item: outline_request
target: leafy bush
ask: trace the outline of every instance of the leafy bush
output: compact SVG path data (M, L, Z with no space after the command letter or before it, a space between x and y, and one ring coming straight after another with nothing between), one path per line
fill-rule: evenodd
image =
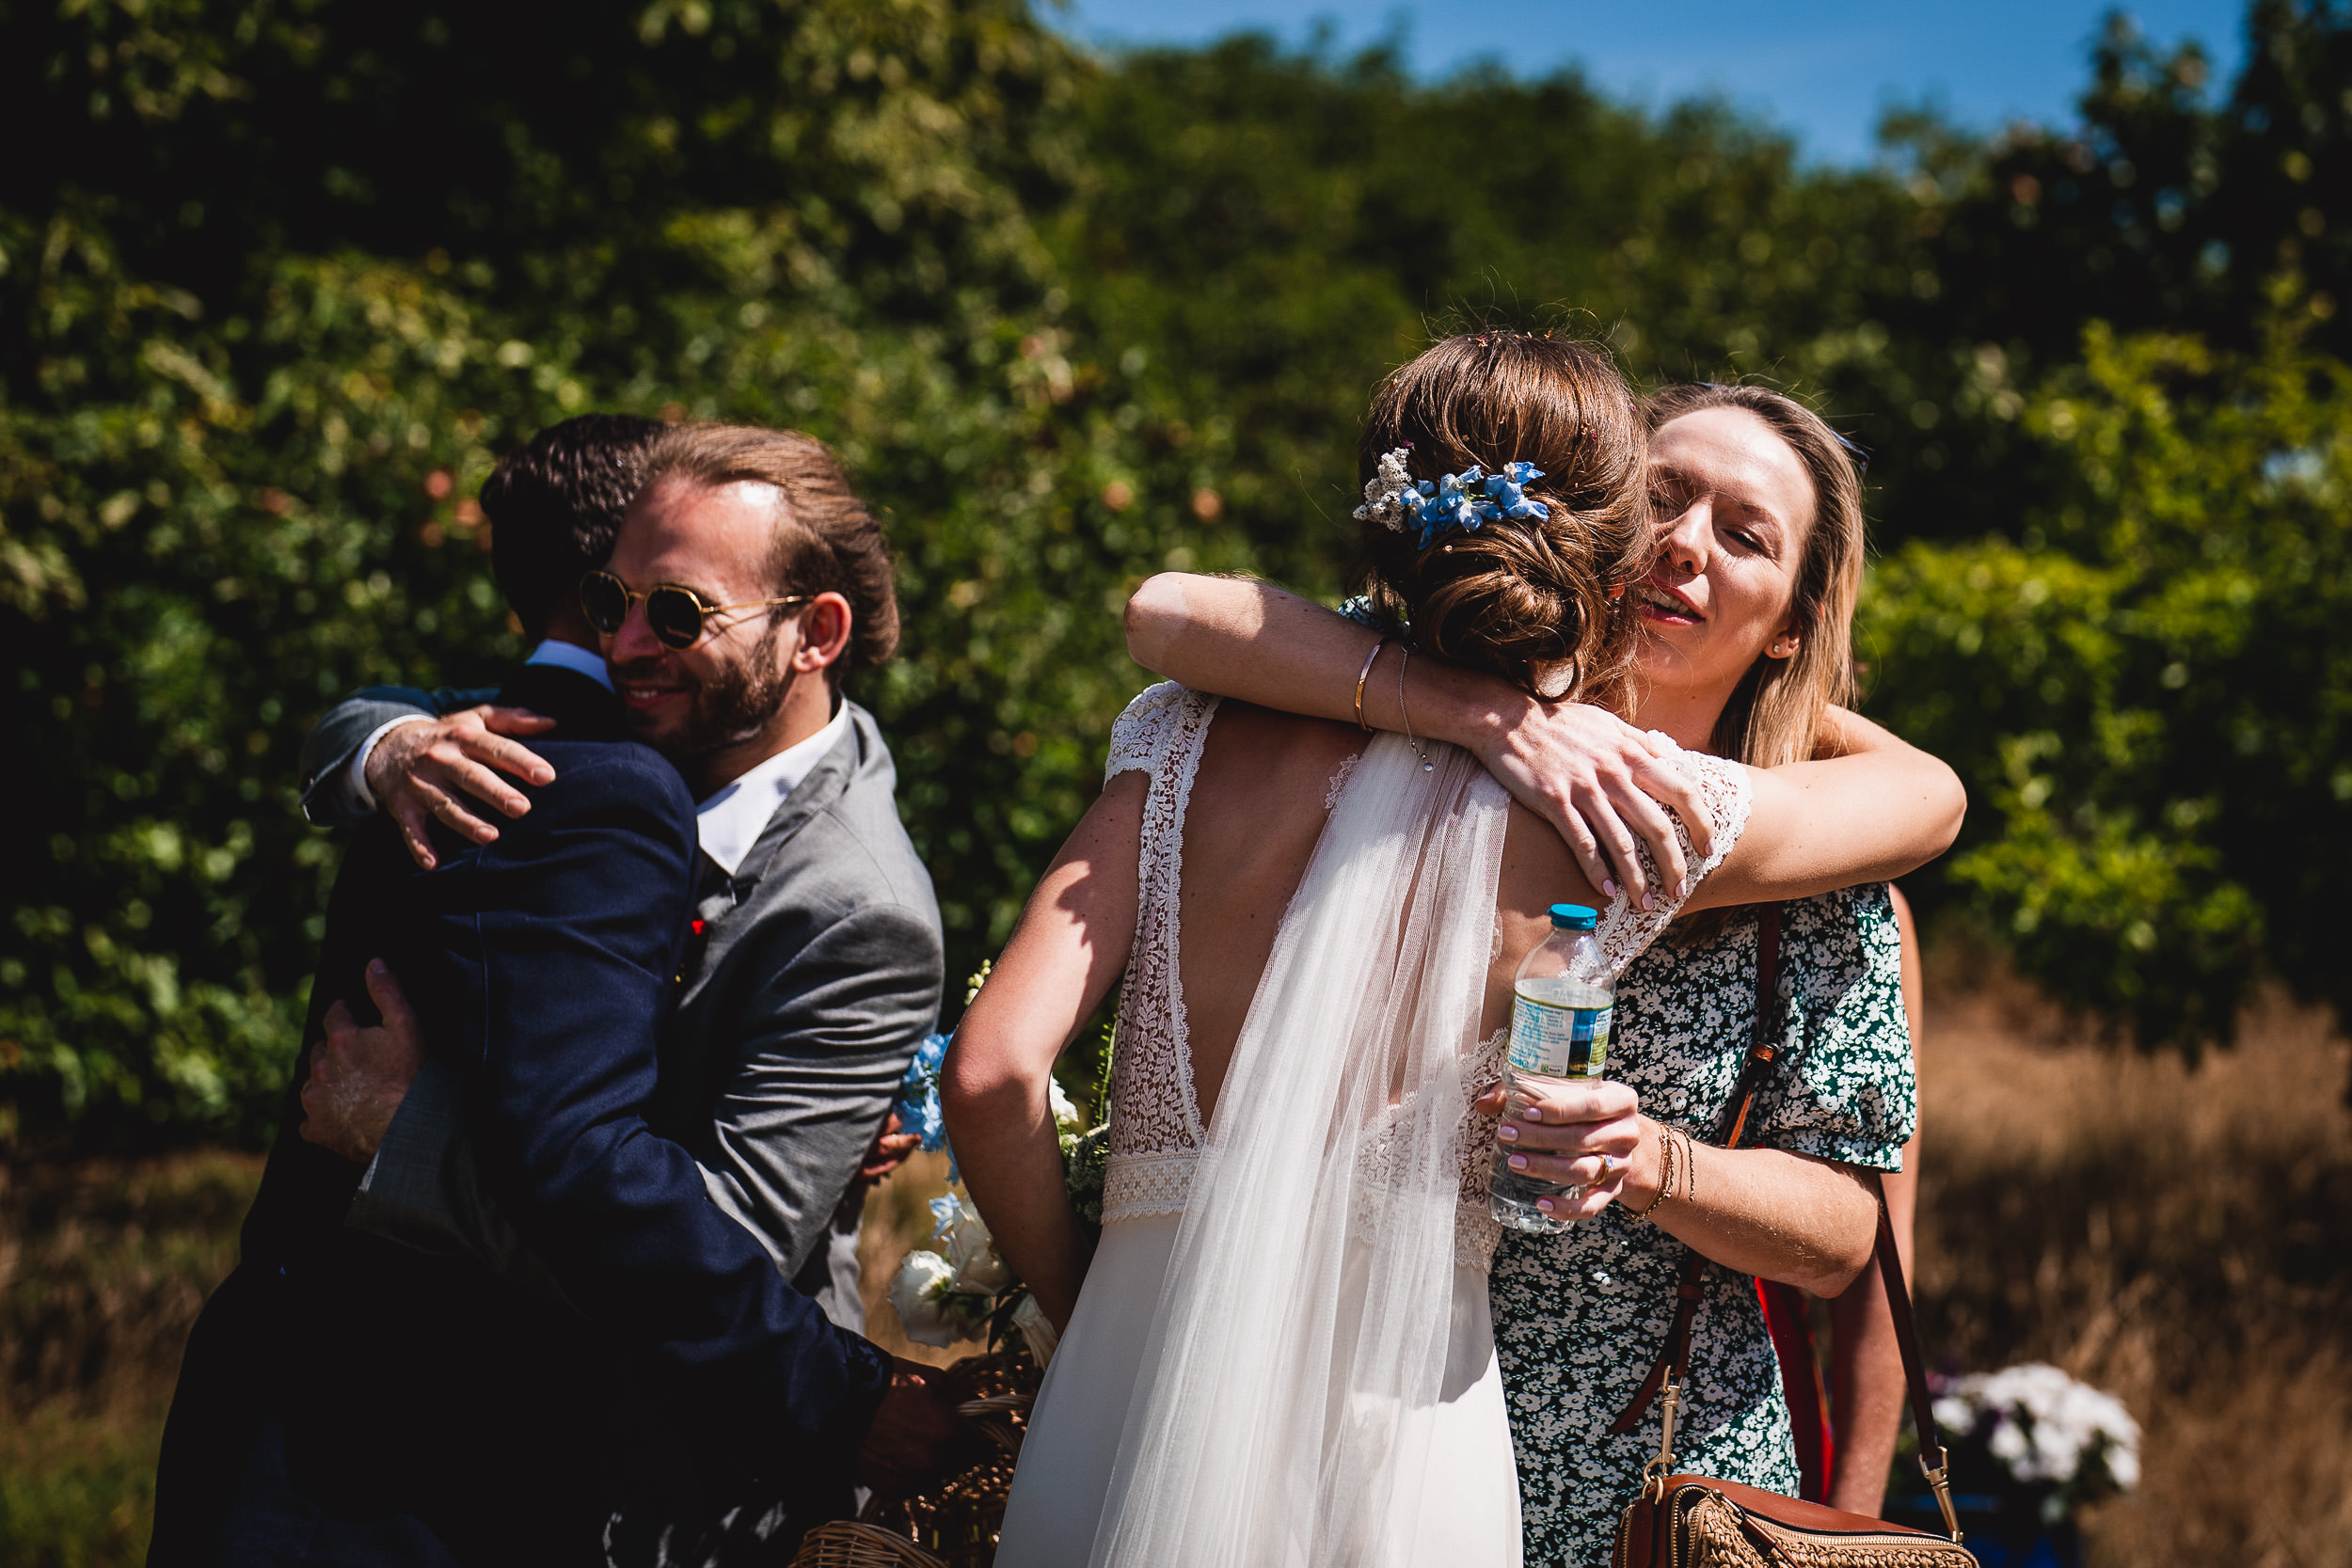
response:
M865 690L895 740L904 800L962 954L1001 942L1025 885L1090 793L1099 736L1138 678L1120 659L1116 608L1135 579L1170 562L1241 564L1209 523L1223 442L1213 427L1175 441L1136 399L1132 357L1083 352L1028 212L1052 210L1067 159L1043 113L1079 67L1019 6L580 8L568 14L569 82L512 67L542 42L512 7L390 15L324 7L295 25L267 6L13 16L3 98L35 102L86 139L1 186L0 633L8 652L10 732L25 736L0 970L0 1139L263 1133L301 1004L334 848L293 812L293 750L324 701L367 680L491 679L520 649L486 573L487 529L469 499L499 451L562 415L594 405L797 424L834 442L887 516L901 558L908 655Z
M2222 1034L2250 966L2325 990L2344 786L2335 723L2347 256L2337 98L2352 82L2352 27L2328 0L2259 0L2248 72L2214 104L2193 51L2158 58L2122 30L2100 46L2081 127L1976 142L1910 116L1882 167L1808 168L1787 140L1707 103L1651 116L1607 101L1573 73L1411 83L1389 55L1286 54L1262 39L1095 61L1073 52L1016 0L584 0L560 15L507 4L363 7L347 0L161 0L10 10L0 21L0 137L44 156L0 161L0 708L17 748L0 952L0 1148L265 1133L337 855L294 811L295 741L325 700L361 683L493 680L520 649L489 579L474 490L497 453L565 413L599 407L792 424L834 443L886 517L900 560L906 653L861 689L892 737L907 821L938 882L955 966L993 953L1043 859L1091 795L1106 722L1142 678L1121 654L1116 606L1152 569L1259 569L1319 592L1340 586L1355 422L1367 388L1449 312L1579 317L1645 376L1764 374L1821 399L1869 445L1888 559L1872 592L1879 704L1968 771L1980 804L1949 889L2007 932L2038 978L2161 1039Z
M2351 927L2336 895L2352 839L2352 371L2300 341L2309 307L2285 288L2258 352L2217 353L2193 338L2089 332L2082 364L2053 377L2026 412L2026 428L2062 462L2065 483L2031 507L2023 544L1912 545L1880 566L1866 600L1865 642L1883 663L1875 704L1899 730L1966 768L1978 810L1948 877L2012 943L2020 969L2063 996L2130 1025L2149 1044L2222 1039L2265 963L2306 994L2352 1003L2339 957Z

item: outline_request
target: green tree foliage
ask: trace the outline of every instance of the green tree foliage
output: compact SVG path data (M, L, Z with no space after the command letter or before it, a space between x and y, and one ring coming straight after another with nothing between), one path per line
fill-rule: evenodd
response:
M1884 404L1873 476L1885 526L1906 537L1975 538L1991 530L2016 536L2019 490L2065 483L2062 460L2017 429L2021 389L2076 359L2084 327L2095 319L2121 330L2200 333L2217 347L2253 348L2274 277L2288 271L2304 278L2313 314L2312 345L2341 358L2352 353L2352 326L2336 310L2352 293L2352 13L2338 0L2256 0L2245 15L2249 65L2217 103L2205 55L2192 43L2162 55L2116 16L2096 47L2078 124L2063 127L2017 126L1989 146L1953 137L1929 119L1898 116L1890 129L1914 164L1910 184L1923 199L1915 220L1926 250L1906 299L1887 298L1885 325L1922 349L1914 401Z
M1267 40L1244 36L1204 50L1143 52L1086 81L1074 105L1089 155L1056 237L1084 312L1152 345L1152 379L1172 404L1222 421L1235 431L1233 501L1265 568L1320 589L1338 586L1348 535L1335 524L1356 504L1354 436L1368 388L1450 322L1555 322L1610 341L1632 368L1652 377L1776 375L1860 408L1912 402L1912 376L1878 307L1929 263L1912 193L1883 171L1800 170L1791 143L1708 103L1683 104L1658 119L1608 101L1572 72L1532 84L1483 70L1434 88L1415 86L1384 50L1347 60L1281 54Z
M2339 954L2350 930L2339 898L2352 818L2352 635L2344 622L2352 571L2352 369L2308 347L2297 292L2282 287L2279 300L2301 322L2274 323L2255 350L2217 352L2192 336L2087 334L2082 362L2052 376L2021 422L2067 477L2033 507L2023 541L1907 546L1879 567L1866 600L1865 640L1884 670L1874 699L1882 718L1967 769L1979 816L1948 876L2010 943L2023 969L2072 1000L2102 1010L2151 1043L2227 1038L2249 984L2266 965L2307 993L2352 1005Z
M8 927L0 937L0 1136L263 1130L298 1015L334 847L293 813L293 747L323 701L365 680L491 679L519 650L489 579L473 492L498 451L569 411L610 406L797 424L835 442L888 516L902 559L908 656L866 689L897 744L902 792L966 962L1002 938L1030 876L1090 794L1100 733L1137 678L1120 657L1116 607L1134 579L1171 559L1234 562L1201 523L1219 443L1154 441L1123 360L1083 353L1031 215L1062 199L1073 152L1052 107L1078 65L1020 6L695 4L543 12L515 7L195 4L10 12L0 103L56 158L9 161L0 179L0 616L19 790L8 816Z
M2347 26L2338 0L2261 0L2249 71L2217 106L2193 53L2156 57L2120 28L2099 49L2080 126L1977 142L1914 117L1881 167L1808 168L1787 140L1707 103L1648 115L1610 102L1574 74L1410 82L1390 54L1286 53L1261 39L1094 62L1071 51L1017 0L590 0L567 8L306 0L0 5L0 137L43 156L0 160L0 693L15 751L0 950L0 1144L262 1132L298 1013L336 847L294 812L293 749L318 706L358 683L492 680L519 649L491 584L473 491L498 452L562 415L594 406L793 424L836 444L888 520L900 560L906 652L861 691L893 737L907 820L939 883L957 974L994 949L1036 871L1091 793L1104 727L1141 676L1120 654L1117 605L1152 569L1253 567L1323 592L1342 581L1357 418L1369 385L1447 316L1567 317L1648 378L1761 374L1820 400L1873 450L1874 505L1893 553L1873 589L1877 701L1970 771L1979 804L1950 882L2060 992L2166 1037L2217 1032L2255 963L2324 987L2325 876L2345 805L2327 693L2342 491Z

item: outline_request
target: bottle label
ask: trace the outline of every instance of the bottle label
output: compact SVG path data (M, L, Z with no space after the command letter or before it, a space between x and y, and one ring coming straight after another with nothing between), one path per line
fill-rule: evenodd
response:
M1515 1070L1560 1078L1597 1078L1604 1075L1614 1005L1593 1007L1575 1007L1542 1002L1522 994L1517 995L1508 1060Z

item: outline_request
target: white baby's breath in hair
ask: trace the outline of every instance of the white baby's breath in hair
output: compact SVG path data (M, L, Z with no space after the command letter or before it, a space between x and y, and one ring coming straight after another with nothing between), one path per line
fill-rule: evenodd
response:
M1415 487L1406 464L1410 449L1399 447L1384 454L1378 462L1374 479L1363 487L1364 503L1352 514L1358 521L1375 521L1394 531L1404 531Z

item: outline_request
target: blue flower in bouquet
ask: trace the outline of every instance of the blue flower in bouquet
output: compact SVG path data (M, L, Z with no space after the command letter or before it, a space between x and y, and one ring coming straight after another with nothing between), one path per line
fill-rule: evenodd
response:
M938 1152L948 1149L938 1080L950 1036L935 1032L922 1042L902 1079L895 1107L903 1130L917 1136L924 1152Z

